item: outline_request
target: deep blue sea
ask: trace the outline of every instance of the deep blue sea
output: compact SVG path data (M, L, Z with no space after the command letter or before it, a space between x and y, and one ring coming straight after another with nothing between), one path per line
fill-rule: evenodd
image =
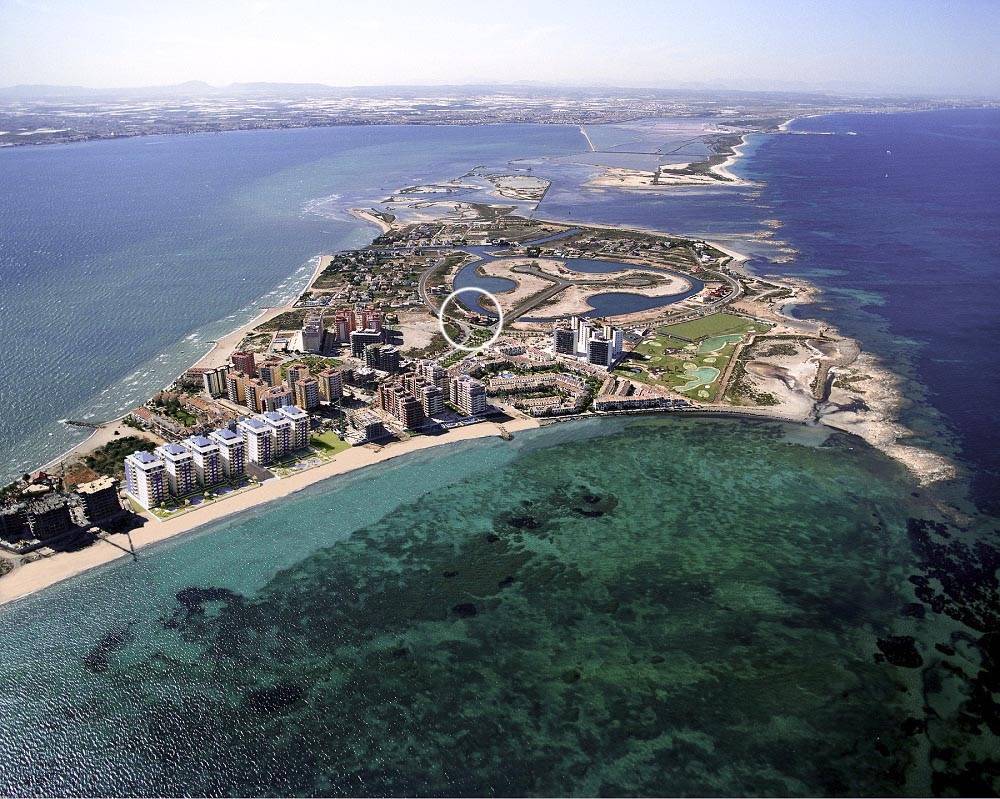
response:
M885 359L891 370L907 377L906 392L916 401L902 416L920 438L947 451L950 445L941 439L942 428L954 436L954 450L974 474L976 500L1000 513L1000 417L996 398L1000 387L1000 160L1000 109L877 115L847 114L799 120L792 125L792 132L833 135L786 135L767 138L743 164L742 174L765 183L759 202L766 216L782 221L777 234L799 253L784 271L806 278L825 290L818 306L800 308L799 314L824 316Z
M80 398L4 428L24 443L59 416L92 411L104 387L78 345L155 313L177 327L133 356L125 378L152 362L166 381L193 356L178 341L222 329L314 253L363 240L372 233L342 218L343 207L373 202L399 185L449 179L480 163L522 158L554 181L538 216L632 224L721 239L755 254L754 269L805 276L825 289L817 305L798 312L828 318L905 376L912 403L905 415L925 444L956 455L975 479L976 509L956 486L920 488L904 468L856 439L818 427L732 419L676 418L593 420L427 451L333 480L71 580L0 611L0 795L995 795L1000 792L997 630L1000 626L996 416L997 199L1000 117L996 111L841 116L799 120L788 134L754 138L737 169L755 185L659 194L580 189L602 154L584 153L575 127L274 131L0 152L0 169L15 164L21 192L37 200L33 217L17 209L16 194L1 186L3 277L20 274L3 299L3 401L44 379L42 346L56 351ZM662 135L655 125L594 132L609 147ZM218 305L204 286L230 283L247 275L246 300ZM130 260L127 225L151 231L135 254L172 253ZM107 173L134 198L128 203L112 189L92 200ZM219 241L240 255L210 274ZM157 170L145 165L144 149L167 148ZM63 301L64 318L45 304L38 286ZM118 297L107 316L95 315L102 297ZM664 159L677 160L679 140L659 148ZM160 337L162 322L148 317L147 336ZM169 263L183 265L184 281L170 280ZM144 276L125 293L132 267Z
M796 312L826 319L884 359L890 370L906 378L905 392L913 403L902 415L920 442L960 458L974 476L976 501L997 511L1000 506L1000 414L996 409L1000 364L996 346L1000 329L1000 110L952 110L901 114L843 114L795 120L788 135L753 136L733 170L756 185L723 189L681 189L671 193L600 191L579 192L576 177L560 176L539 209L538 216L628 224L714 238L756 257L750 265L759 272L803 277L825 290L819 304Z

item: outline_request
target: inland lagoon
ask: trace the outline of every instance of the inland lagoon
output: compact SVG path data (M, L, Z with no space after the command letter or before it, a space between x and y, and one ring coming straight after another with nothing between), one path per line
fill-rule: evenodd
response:
M323 483L289 499L148 550L4 608L0 648L0 794L401 795L909 794L988 791L990 778L980 760L997 747L983 720L996 717L990 696L987 630L996 627L995 552L940 514L938 498L916 488L902 467L855 439L820 428L730 419L666 417L577 422L420 453Z

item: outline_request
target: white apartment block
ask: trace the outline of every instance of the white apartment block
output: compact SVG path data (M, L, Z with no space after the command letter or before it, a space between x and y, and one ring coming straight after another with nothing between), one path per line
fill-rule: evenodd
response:
M187 439L182 443L192 452L196 476L200 484L205 487L209 487L223 481L225 476L220 448L218 444L206 436L196 435Z
M240 435L227 428L223 428L209 434L209 439L219 446L220 460L225 478L231 481L236 480L244 476L245 472L245 442Z
M444 395L442 390L436 385L421 386L419 398L421 402L425 416L430 417L441 414L444 409Z
M471 416L485 413L487 405L486 400L486 391L483 383L467 375L452 379L450 387L450 397L451 403L459 408L464 413Z
M304 449L309 445L310 435L310 419L308 414L300 408L294 405L290 405L278 409L277 413L292 423L293 430L291 446L292 450Z
M245 456L247 461L261 466L268 466L274 458L274 441L270 427L260 417L252 417L238 422L238 428L243 438L245 449Z
M124 462L127 493L143 507L149 509L163 503L168 498L168 484L164 462L159 458L148 452L138 451L125 458Z
M279 411L270 411L257 416L269 430L272 437L272 456L276 459L282 458L294 449L294 423Z
M155 452L164 462L170 493L176 497L184 496L195 491L198 485L193 454L184 445L173 443L169 443L156 448Z

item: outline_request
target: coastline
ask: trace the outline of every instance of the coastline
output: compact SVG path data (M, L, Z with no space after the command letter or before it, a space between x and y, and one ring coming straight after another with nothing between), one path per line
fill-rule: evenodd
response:
M219 499L204 508L196 508L174 518L163 521L148 517L145 525L129 532L110 535L81 550L60 553L22 565L0 579L0 606L18 600L95 568L119 559L152 545L184 534L225 518L291 495L311 485L400 457L409 453L462 441L503 435L500 424L490 421L451 430L439 436L421 436L382 447L353 447L339 454L330 462L291 476L268 480L255 489ZM502 429L514 433L539 427L540 423L536 419L516 418L503 423Z
M165 388L180 378L188 370L194 368L210 368L226 363L231 352L247 333L272 318L292 309L295 301L301 292L297 292L291 299L279 306L264 309L251 319L212 342L210 348L196 360L179 373L174 378ZM75 456L82 456L112 441L116 436L115 429L119 435L125 432L120 429L123 420L129 416L129 411L118 416L96 424L87 436L58 455L30 471L46 471ZM319 254L310 259L318 261L304 288L311 286L333 258L333 254ZM128 427L128 435L143 435L143 432Z
M482 423L432 438L421 437L375 449L361 447L349 449L326 464L292 476L267 481L254 490L227 497L162 522L154 519L129 535L116 535L78 552L61 553L20 566L0 580L0 604L7 603L127 554L130 547L140 548L299 491L309 485L415 451L452 442L501 434L494 423ZM922 485L954 477L955 468L944 456L902 442L912 435L896 418L904 400L897 377L873 355L862 351L859 342L840 337L858 348L852 359L831 365L826 400L817 400L809 413L795 418L768 407L708 404L695 413L754 419L766 418L807 424L813 421L856 436L908 467ZM227 362L230 354L248 332L270 319L293 308L298 293L284 304L266 309L216 341L191 367L212 367ZM819 320L798 319L789 313L797 303L811 302L820 289L792 276L767 279L793 289L794 294L775 311L792 325L827 330L839 336L835 328ZM869 413L850 410L854 396L836 386L832 376L855 367L871 375L872 394L866 397ZM119 429L122 417L99 425L85 439L45 465L43 469L99 447L125 431ZM623 224L532 218L537 222L567 225L582 224L594 228L633 230L664 237L692 238L688 235ZM751 257L716 242L704 241L732 259L729 268L752 275L744 266ZM385 232L394 226L368 209L351 208L352 216ZM315 256L316 265L305 287L309 289L335 256L326 254ZM725 162L711 169L727 171L743 154L745 135ZM539 427L537 419L515 419L506 426L513 431ZM733 176L732 186L746 182Z
M384 220L373 213L368 209L356 208L352 208L348 210L351 215L360 220L374 225L379 229L381 233L385 233L389 231L392 226Z
M732 185L747 185L751 182L742 178L730 171L730 167L734 166L743 155L743 149L747 144L749 134L743 134L739 144L733 147L730 155L720 164L710 167L710 172L721 177Z

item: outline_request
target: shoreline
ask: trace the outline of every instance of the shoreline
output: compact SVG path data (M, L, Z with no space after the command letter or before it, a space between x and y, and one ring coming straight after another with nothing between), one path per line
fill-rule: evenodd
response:
M348 210L351 215L360 220L376 226L383 234L391 230L392 225L374 214L371 209L356 208L352 208Z
M385 462L413 452L468 440L502 436L501 423L486 421L477 424L453 429L439 436L421 436L375 448L365 446L348 448L329 462L300 473L266 481L254 489L218 499L206 507L193 509L174 518L161 521L148 517L146 524L129 532L110 535L80 550L57 553L17 567L0 580L0 606L25 598L44 589L163 541L180 536L226 518L292 495L312 485ZM516 418L502 423L503 430L514 433L541 427L538 419Z
M348 449L329 462L298 474L269 480L250 491L222 499L164 521L153 519L129 534L109 535L103 547L99 541L82 551L59 553L18 567L0 581L0 606L128 554L133 542L138 549L297 492L307 486L415 451L458 441L500 435L496 423L486 422L432 437L420 437L374 449L362 447ZM859 349L852 361L835 365L840 370L862 362L882 386L871 416L847 413L837 408L832 396L824 402L815 402L809 414L796 418L765 407L706 405L697 413L754 419L770 419L803 424L816 423L857 436L908 468L921 484L952 478L955 468L947 458L903 442L910 432L895 418L903 402L895 375L872 354L861 351L860 343L845 337ZM216 366L224 362L246 334L267 320L292 309L301 291L281 305L267 308L217 340L189 368ZM86 438L41 468L45 469L113 440L125 415L97 426ZM805 323L821 325L840 336L835 327L820 320L802 320L788 314L797 302L809 301L819 288L793 277L774 280L798 292L805 285L808 297L793 296L775 313L798 325ZM533 221L571 227L578 224L597 229L639 231L660 237L692 239L691 236L620 223L588 223L577 220L557 220L532 216ZM745 266L752 257L708 239L701 240L731 258L730 267L745 274L754 275ZM352 208L350 214L384 233L394 226L368 209ZM317 263L303 290L308 290L335 256L322 254L313 257ZM512 430L534 429L544 424L533 418L517 418L506 425ZM746 134L726 161L714 169L725 169L743 156ZM601 414L571 418L602 418Z
M750 185L750 181L746 179L742 178L730 171L730 167L734 166L743 156L743 149L748 143L748 137L753 134L742 134L740 143L732 148L731 154L720 164L710 167L709 171L723 178L732 185Z
M176 375L172 381L162 388L166 389L180 378L189 370L195 368L207 368L227 362L229 354L248 332L277 315L293 309L294 303L301 291L282 305L265 308L251 319L212 342L210 348L196 360ZM45 471L75 456L83 456L114 439L113 430L119 427L132 411L127 411L119 416L97 423L87 436L58 455L30 471ZM316 260L317 264L310 276L304 290L311 286L333 258L332 254L323 253L312 257L310 261ZM132 435L142 435L141 431L128 428ZM220 361L219 356L224 354Z

